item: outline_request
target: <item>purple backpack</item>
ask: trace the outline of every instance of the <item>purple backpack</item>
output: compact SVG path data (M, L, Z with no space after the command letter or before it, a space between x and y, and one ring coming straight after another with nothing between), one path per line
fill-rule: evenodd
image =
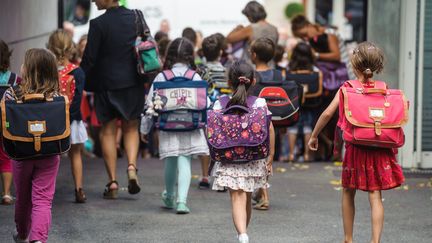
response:
M219 110L209 110L207 113L207 140L209 145L211 157L213 161L218 161L222 163L246 163L255 160L264 159L268 157L270 148L269 139L269 132L270 120L267 114L267 109L263 107L257 108L251 108L258 97L252 96L248 97L247 103L247 107L235 105L226 108L229 101L229 97L225 96L220 98L221 106L225 109ZM235 113L232 111L238 111Z
M323 85L325 89L330 90L330 91L339 89L344 82L348 80L349 80L348 71L346 66L345 63L341 62L336 62L318 61L317 60L316 65L318 68L323 74Z

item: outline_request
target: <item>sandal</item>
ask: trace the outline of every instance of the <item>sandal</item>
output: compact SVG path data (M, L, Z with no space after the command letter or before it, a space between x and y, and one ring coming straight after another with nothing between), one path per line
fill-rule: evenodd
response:
M136 194L140 192L140 185L139 187L137 172L138 170L135 165L129 163L127 171L128 177L128 192L131 194ZM130 166L134 167L134 169L129 169Z
M78 188L80 189L75 189L75 202L78 203L85 203L86 201L86 196L82 188Z
M106 199L117 199L118 195L118 182L114 180L110 182L106 185L103 195L103 198ZM116 183L117 187L116 189L111 189L111 185Z
M14 200L12 196L6 194L6 195L3 196L1 202L2 205L12 205L14 202Z
M262 200L254 206L254 209L258 210L262 210L264 211L269 209L269 201L266 201Z

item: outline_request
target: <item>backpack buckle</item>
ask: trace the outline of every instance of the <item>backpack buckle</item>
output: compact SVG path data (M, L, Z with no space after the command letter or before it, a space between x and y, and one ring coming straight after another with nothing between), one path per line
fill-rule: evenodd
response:
M381 134L381 122L379 121L375 121L374 124L375 130L375 134L378 136L382 135Z

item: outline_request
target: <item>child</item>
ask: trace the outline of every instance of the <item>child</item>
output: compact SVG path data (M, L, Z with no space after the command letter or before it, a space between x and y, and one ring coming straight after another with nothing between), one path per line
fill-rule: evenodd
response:
M286 72L286 67L282 66L282 62L284 61L285 51L285 47L281 45L276 45L273 60L275 64L275 69L281 71L283 77L285 80ZM286 62L285 63L286 65Z
M56 55L60 81L61 83L68 79L75 80L75 88L73 98L70 102L71 144L71 148L69 152L69 156L71 161L72 173L75 185L75 203L85 203L86 197L82 188L83 187L82 182L82 157L81 152L83 149L83 145L88 138L86 128L82 120L81 111L81 103L85 79L85 75L81 68L69 62L69 59L74 49L72 39L68 33L63 30L56 30L51 35L48 42L48 49ZM67 85L63 86L60 82L61 92L66 94L68 88Z
M313 53L311 48L308 44L304 43L299 43L293 50L289 64L289 68L287 76L287 80L293 80L302 83L309 81L318 81L320 80L314 80L314 77L320 78L320 74L314 72L314 59ZM297 135L300 131L304 136L304 140L305 144L303 157L305 162L309 162L311 159L310 152L307 143L309 140L313 127L315 120L315 115L314 108L302 107L300 118L296 126L291 127L288 129L289 135L289 140L290 152L288 157L288 161L292 163L295 159L295 155L294 152L297 139ZM307 93L307 87L303 90ZM309 88L312 85L308 85Z
M187 197L191 179L191 155L208 155L209 151L204 133L202 129L185 132L173 132L159 131L159 151L160 159L165 161L165 183L166 189L162 194L162 199L166 208L173 209L175 206L177 214L187 214L191 211L187 206ZM188 40L184 38L176 38L169 46L167 50L165 59L164 70L171 70L177 76L183 76L187 70L196 68L194 61L194 48L192 43ZM152 85L149 92L146 103L148 105L152 103L154 90ZM162 72L156 76L154 82L162 82L166 81ZM175 196L174 189L176 182L176 178L178 181L177 205L175 205ZM192 80L202 80L200 76L195 73ZM177 169L178 171L178 180L177 177Z
M28 242L43 243L47 242L48 234L51 224L51 211L52 203L55 191L55 184L60 162L60 156L56 155L37 159L32 159L17 161L13 161L13 165L14 183L16 191L15 220L17 233L13 237L16 242ZM25 53L24 62L21 70L23 81L17 88L7 90L4 96L5 100L21 99L25 94L40 93L44 94L47 98L59 96L59 85L57 67L55 56L49 51L45 49L30 49Z
M0 144L0 172L3 186L1 196L1 205L9 205L13 204L13 200L10 189L12 182L12 163L10 159L4 151L2 146ZM16 74L9 71L10 61L10 57L12 53L6 43L2 40L0 40L0 85L4 86L9 85L13 86L20 82L21 80ZM2 87L0 87L2 94L6 90Z
M272 60L274 56L275 48L275 43L270 39L266 37L262 37L254 41L251 46L251 59L256 68L258 82L263 81L283 81L282 73L278 70L271 68L269 64ZM254 207L254 209L261 210L268 210L269 206L269 199L268 190L265 188L261 188L257 193L256 200L257 198L258 202ZM280 143L279 142L279 137L277 134L275 147L278 148ZM280 133L276 129L276 134Z
M218 39L214 34L210 36L205 38L202 43L202 49L206 62L202 65L203 79L209 81L209 92L210 100L213 102L218 99L219 96L223 94L222 90L219 86L224 83L226 84L225 90L228 90L228 86L226 78L226 71L225 67L221 64L219 60L222 53L222 45ZM210 188L208 177L208 168L210 161L210 156L200 156L201 163L202 167L202 178L199 184L199 188L204 189Z
M353 241L353 227L355 210L354 203L355 194L357 189L363 190L368 192L371 209L372 233L372 243L379 243L384 219L384 211L382 202L381 191L391 189L400 186L404 181L404 177L400 166L397 164L395 152L391 149L361 146L354 145L350 143L346 143L345 147L346 149L343 163L342 182L343 189L342 200L342 212L344 228L345 242L350 243ZM370 42L362 42L354 51L351 62L358 80L362 82L365 87L373 87L374 81L371 79L374 73L378 73L382 71L383 67L383 54L381 50ZM316 125L309 141L309 146L311 150L317 150L318 146L318 135L339 107L339 118L338 125L343 131L345 122L344 107L340 100L340 90L338 93L329 106L320 117Z
M223 164L217 161L213 168L212 173L215 178L213 185L213 190L220 190L225 187L229 188L231 198L233 219L238 235L239 242L249 242L247 232L247 228L251 219L251 200L252 192L260 188L268 187L267 180L272 171L272 164L274 152L274 132L272 124L270 127L270 150L269 157L265 159L253 161L243 164ZM233 96L227 106L245 104L248 96L248 91L255 82L254 75L254 70L251 65L243 62L235 62L229 71L228 79L231 87L234 91ZM252 107L267 107L265 99L257 98ZM216 101L213 108L216 110L220 110L224 108L219 101Z

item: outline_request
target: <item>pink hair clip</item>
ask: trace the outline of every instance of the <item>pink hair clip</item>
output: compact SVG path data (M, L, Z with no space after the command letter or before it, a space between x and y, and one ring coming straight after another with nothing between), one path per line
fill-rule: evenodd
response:
M242 84L249 84L250 83L250 79L247 78L243 76L239 77L238 79L241 85Z

